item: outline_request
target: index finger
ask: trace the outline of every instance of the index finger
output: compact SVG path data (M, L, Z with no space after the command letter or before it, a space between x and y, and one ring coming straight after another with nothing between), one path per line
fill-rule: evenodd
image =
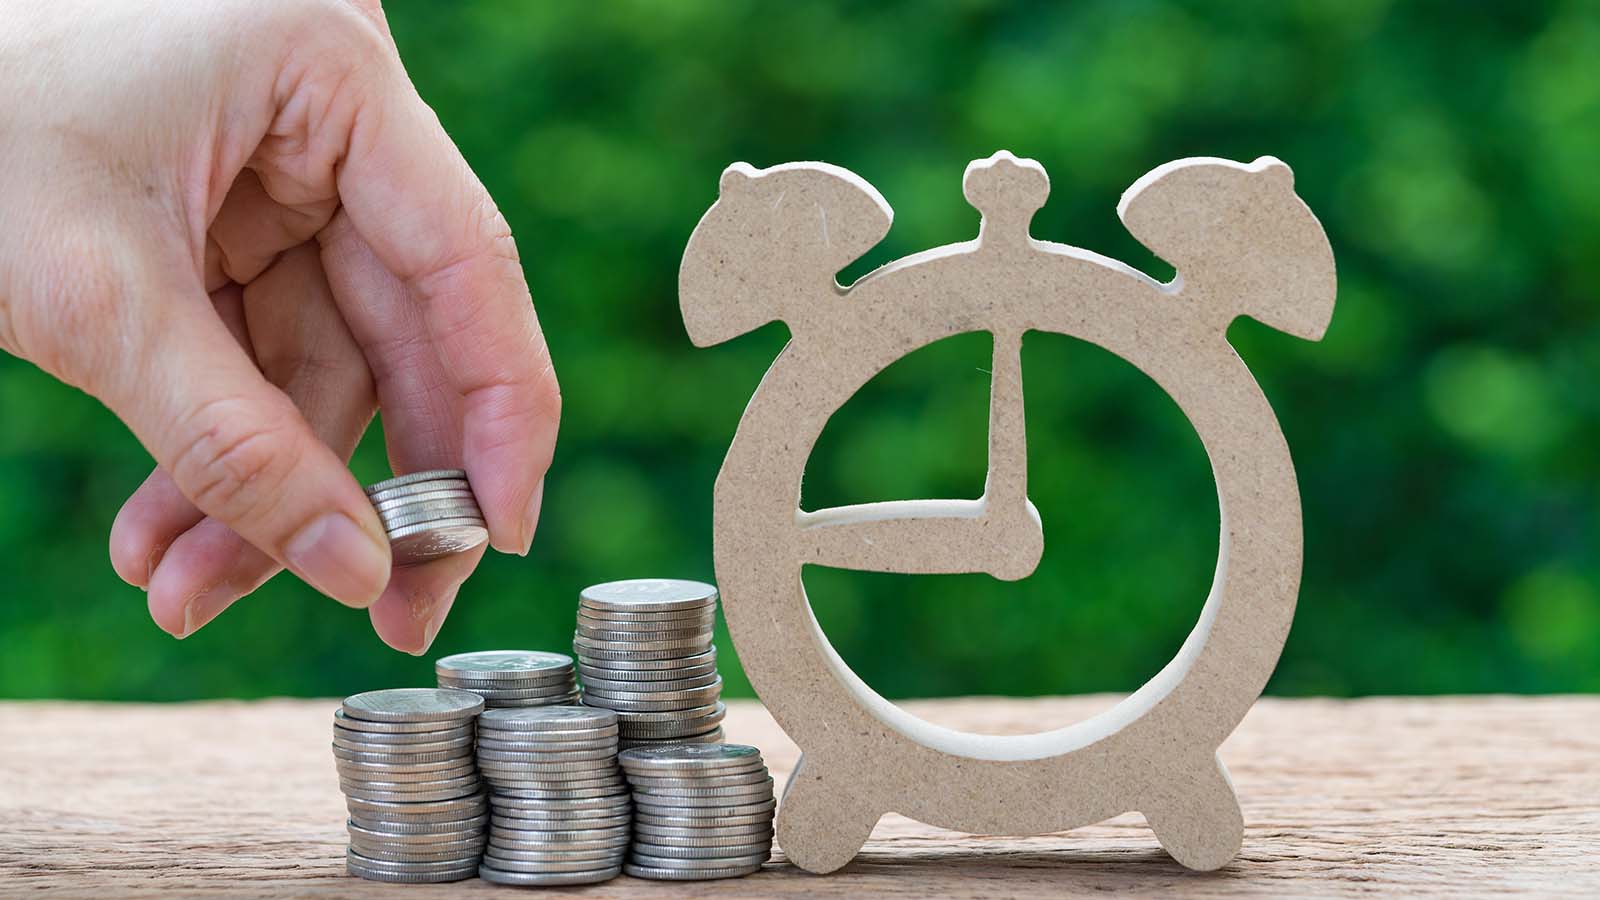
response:
M367 78L351 121L348 148L338 171L337 187L350 221L381 262L411 290L450 384L463 397L463 459L486 517L494 546L502 551L526 553L532 539L540 500L538 487L552 458L560 411L560 395L549 353L537 320L509 226L432 111L419 98L391 50L392 63L380 77Z

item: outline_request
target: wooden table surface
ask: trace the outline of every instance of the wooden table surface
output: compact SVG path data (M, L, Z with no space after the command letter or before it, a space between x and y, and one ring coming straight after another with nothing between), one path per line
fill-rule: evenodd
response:
M1166 857L1137 813L1069 833L1018 838L961 836L888 815L855 863L830 876L811 876L775 858L761 873L734 881L675 884L623 878L581 889L547 889L596 897L749 895L1057 896L1106 892L1336 896L1398 893L1600 895L1600 697L1358 699L1354 701L1263 699L1222 750L1242 800L1247 829L1240 857L1217 873L1188 873ZM403 897L486 896L512 890L473 880L442 886L398 886L361 882L344 874L344 814L328 743L333 701L278 700L158 705L0 702L0 896L252 896ZM1108 705L1106 697L1025 699L973 698L906 704L924 718L977 731L1017 733L1070 722ZM790 771L798 751L756 702L730 703L728 740L758 744L778 774Z

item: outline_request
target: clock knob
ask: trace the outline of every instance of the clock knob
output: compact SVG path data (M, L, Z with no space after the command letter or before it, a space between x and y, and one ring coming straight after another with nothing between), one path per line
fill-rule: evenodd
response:
M982 214L979 243L987 247L1027 247L1029 223L1035 212L1042 207L1049 193L1049 179L1043 167L1035 160L1018 158L1008 151L999 151L986 159L975 161L967 167L963 180L963 193L969 203Z

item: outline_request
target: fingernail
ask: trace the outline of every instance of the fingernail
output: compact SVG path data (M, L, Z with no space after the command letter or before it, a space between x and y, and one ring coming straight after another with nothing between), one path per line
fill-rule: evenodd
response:
M427 652L436 638L452 606L460 587L458 587L452 589L443 595L426 623L424 628L422 646L412 655L421 656Z
M389 551L348 517L340 513L327 513L303 528L291 538L285 549L288 564L298 576L329 597L356 608L366 608L379 598L391 573Z
M183 623L180 631L173 634L177 639L182 640L190 636L210 622L223 609L239 598L242 594L233 588L231 584L226 581L197 592L187 599L183 607Z
M542 477L533 491L522 522L521 535L521 549L519 555L525 557L530 552L541 510L545 483Z

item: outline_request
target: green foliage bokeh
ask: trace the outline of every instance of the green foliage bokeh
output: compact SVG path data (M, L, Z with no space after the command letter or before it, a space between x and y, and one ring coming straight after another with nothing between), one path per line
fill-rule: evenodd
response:
M589 582L646 575L710 578L710 486L747 398L785 337L779 325L705 351L690 347L677 314L676 271L684 243L728 163L823 159L849 167L877 185L897 212L892 233L843 279L910 252L972 236L978 220L959 192L963 165L1002 147L1042 161L1053 183L1033 233L1097 250L1166 278L1171 271L1123 232L1113 213L1120 191L1153 166L1181 156L1282 157L1330 235L1341 272L1338 306L1326 340L1309 344L1245 321L1230 333L1277 409L1299 466L1308 548L1297 620L1270 691L1289 694L1600 690L1600 390L1600 302L1592 286L1600 245L1600 8L1588 3L1465 4L1314 0L1275 3L1003 3L990 0L905 5L395 0L388 14L411 75L511 220L564 389L565 418L536 548L528 559L491 555L464 590L433 652L504 646L565 648L577 590ZM1033 496L1047 524L1045 563L1025 582L807 571L816 613L845 659L886 696L1131 690L1162 666L1194 622L1215 565L1217 509L1203 450L1172 402L1120 359L1062 336L1030 334L1025 350ZM0 360L0 696L140 699L337 693L430 680L431 664L383 648L364 619L282 575L184 643L149 623L142 594L114 577L103 547L111 517L151 464L140 447L101 406L9 356ZM805 486L806 506L914 496L975 496L982 486L988 340L977 334L935 344L898 362L836 416L815 451ZM389 473L376 429L352 462L363 482ZM731 696L749 694L724 631L718 634Z

